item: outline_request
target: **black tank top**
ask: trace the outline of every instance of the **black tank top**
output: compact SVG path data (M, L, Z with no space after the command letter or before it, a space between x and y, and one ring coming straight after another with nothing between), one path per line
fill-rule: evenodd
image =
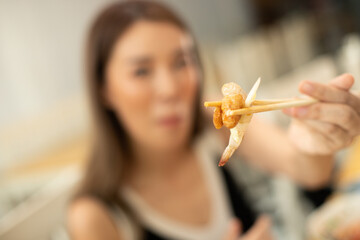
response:
M236 183L228 171L223 167L219 168L223 175L225 181L227 193L231 202L231 208L234 216L238 218L242 223L243 231L245 232L250 229L250 227L254 224L256 217L255 213L246 200L241 190ZM143 240L167 240L165 239L172 240L162 236L155 232L146 228L143 228Z

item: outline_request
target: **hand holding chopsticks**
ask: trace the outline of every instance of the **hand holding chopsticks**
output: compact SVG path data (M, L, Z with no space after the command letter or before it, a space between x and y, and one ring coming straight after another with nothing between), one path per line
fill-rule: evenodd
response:
M360 91L349 91L355 81L350 74L343 74L333 80L328 84L305 81L299 84L299 91L307 95L300 98L261 100L255 100L256 94L260 81L260 79L256 82L251 90L247 95L237 84L233 83L225 84L222 89L224 97L222 101L204 102L205 107L215 107L213 118L214 126L218 129L229 119L235 119L237 124L234 126L225 125L230 131L230 135L229 144L224 152L225 154L228 148L232 150L231 155L241 142L248 125L251 120L252 114L262 112L284 109L283 112L294 119L289 126L288 137L293 142L293 146L301 152L312 155L330 156L336 151L349 145L356 136L360 134ZM230 92L229 89L241 89L236 93ZM219 166L224 165L221 160Z

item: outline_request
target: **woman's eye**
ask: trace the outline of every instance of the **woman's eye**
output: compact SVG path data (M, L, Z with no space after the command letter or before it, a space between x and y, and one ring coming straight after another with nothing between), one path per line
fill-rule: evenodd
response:
M134 75L137 77L141 77L148 76L150 74L150 70L146 68L138 68L137 70L136 68Z
M175 64L175 67L178 69L180 69L186 66L187 65L187 61L184 59L179 59L181 60L177 60Z

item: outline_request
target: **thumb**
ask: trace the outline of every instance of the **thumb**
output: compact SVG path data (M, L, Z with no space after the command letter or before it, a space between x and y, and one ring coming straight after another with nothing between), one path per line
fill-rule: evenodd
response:
M346 73L337 77L331 81L329 85L337 88L341 90L343 90L347 91L351 88L354 83L354 77L350 74Z
M240 221L238 219L234 218L229 223L228 227L222 240L237 240L240 235L242 230L242 226Z

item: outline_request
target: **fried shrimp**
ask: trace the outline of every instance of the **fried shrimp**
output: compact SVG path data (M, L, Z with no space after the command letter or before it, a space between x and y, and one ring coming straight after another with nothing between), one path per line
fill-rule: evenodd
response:
M232 128L230 128L230 134L229 143L222 155L221 160L220 158L219 166L224 166L235 151L240 145L242 141L245 132L251 120L252 116L252 114L248 114L246 115L242 115L236 124L237 125ZM246 98L245 103L245 107L250 107L254 101L256 96L256 93L260 83L260 78L259 78L254 85ZM225 84L223 88L223 94L224 92L224 87L227 85ZM223 116L226 115L226 111L223 115ZM241 89L238 85L237 86ZM224 124L225 126L225 121Z
M229 116L226 111L238 109L244 106L244 104L245 94L241 87L235 83L231 82L230 83L224 84L222 88L222 92L224 96L221 107L222 115L222 121L225 126L226 127L230 129L236 126L240 118L240 116Z
M216 129L220 129L223 125L222 116L222 112L221 107L215 107L214 113L213 116L213 123Z

